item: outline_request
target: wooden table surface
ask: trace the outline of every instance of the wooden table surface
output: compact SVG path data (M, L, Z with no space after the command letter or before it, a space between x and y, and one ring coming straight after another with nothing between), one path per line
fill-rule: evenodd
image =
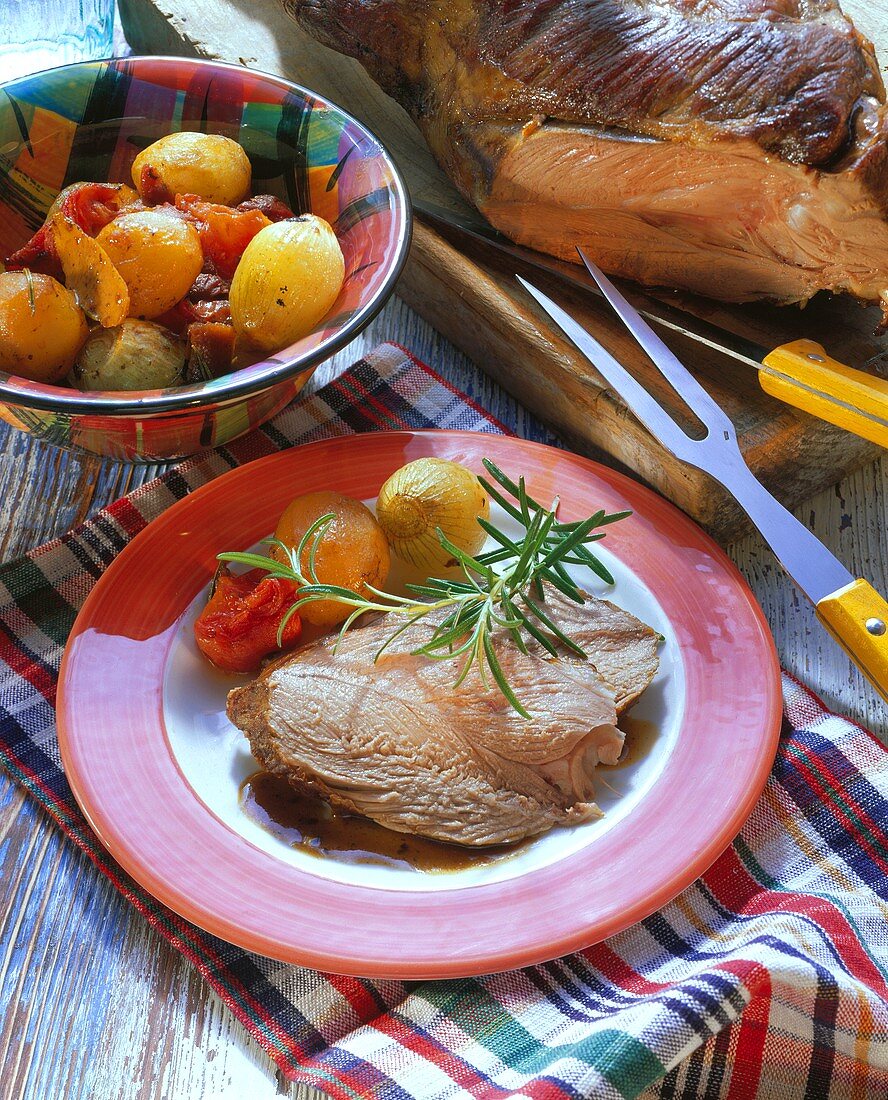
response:
M16 785L0 774L0 1099L200 1100L263 1100L277 1096L305 1097L317 1094L282 1081L274 1066L184 959L159 938ZM9 559L65 531L102 506L159 471L68 455L0 424L0 561ZM816 622L811 608L793 589L760 539L750 537L729 548L768 615L784 665L818 690L831 706L886 736L886 709ZM857 574L867 575L884 591L888 590L888 458L815 498L797 513ZM393 301L360 339L315 374L313 389L382 339L396 339L436 367L451 382L469 392L510 427L531 438L547 439L546 431L397 299Z

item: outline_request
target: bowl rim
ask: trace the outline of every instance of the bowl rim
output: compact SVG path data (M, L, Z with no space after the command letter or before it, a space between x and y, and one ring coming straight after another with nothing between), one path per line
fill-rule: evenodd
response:
M352 314L336 334L324 340L301 360L288 362L271 360L265 369L238 381L241 371L233 371L228 382L197 383L163 391L96 391L88 396L82 391L25 380L28 385L20 385L10 380L19 376L0 371L0 403L76 415L127 416L166 413L181 413L200 407L221 405L268 389L316 367L349 344L373 319L387 302L402 272L408 256L413 227L412 206L404 177L391 151L369 127L331 99L305 86L263 70L212 59L147 54L129 57L96 59L62 65L0 84L0 91L7 91L14 85L45 73L114 64L138 66L145 62L233 70L248 73L321 102L337 112L378 146L390 166L396 209L401 213L401 228L396 245L394 261L384 281L368 301Z

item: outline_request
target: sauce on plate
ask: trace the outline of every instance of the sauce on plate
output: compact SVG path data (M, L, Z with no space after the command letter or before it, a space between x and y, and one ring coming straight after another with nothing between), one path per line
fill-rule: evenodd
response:
M476 849L440 842L387 829L364 817L334 811L324 800L297 793L284 779L263 770L251 774L240 787L241 810L261 827L287 844L316 857L324 857L347 863L372 864L412 869L428 873L445 873L486 865L510 858L522 849L522 844L494 846Z
M339 862L409 868L424 873L447 873L490 864L512 857L535 838L516 844L474 849L389 830L366 818L333 810L323 799L297 793L286 780L261 769L251 775L241 784L239 800L242 811L259 826L285 843L315 857L331 858ZM613 768L602 768L602 779L609 772L639 761L651 750L659 731L655 723L625 715L619 725L626 735L624 748L619 761Z
M655 723L645 719L635 718L630 715L625 715L620 717L618 724L625 735L625 740L623 750L617 764L610 768L606 767L602 768L602 774L605 778L609 771L637 763L651 751L659 733L658 727Z

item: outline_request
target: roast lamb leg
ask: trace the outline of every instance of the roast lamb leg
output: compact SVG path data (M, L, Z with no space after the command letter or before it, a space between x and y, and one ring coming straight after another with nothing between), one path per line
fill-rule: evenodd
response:
M607 271L649 284L678 287L729 301L805 302L820 290L846 292L888 309L888 108L873 49L831 0L283 0L298 22L323 43L359 59L372 77L413 115L438 160L463 193L501 230L517 241L575 262L578 244Z

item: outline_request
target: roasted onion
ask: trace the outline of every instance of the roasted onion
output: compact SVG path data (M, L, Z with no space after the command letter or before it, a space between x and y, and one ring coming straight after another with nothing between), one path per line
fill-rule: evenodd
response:
M339 294L344 278L344 260L337 238L330 225L321 218L308 214L294 219L275 223L261 229L246 247L233 277L230 296L232 321L237 333L264 351L280 350L306 335L330 309Z
M118 327L93 330L78 354L71 377L74 384L82 390L112 390L126 391L158 389L180 384L185 361L185 343L180 337L152 322L126 318Z
M476 475L456 462L430 457L415 460L397 470L380 489L377 502L377 519L394 553L400 558L421 570L432 571L453 565L452 555L442 545L437 534L438 529L458 548L474 556L481 548L488 537L477 521L479 517L489 519L489 500Z

